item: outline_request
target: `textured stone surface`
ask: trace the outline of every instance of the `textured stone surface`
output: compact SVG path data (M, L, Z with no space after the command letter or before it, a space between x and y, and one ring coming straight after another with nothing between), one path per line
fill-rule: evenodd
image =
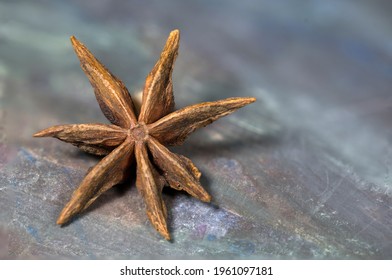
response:
M85 1L42 1L0 1L0 258L236 258L375 259L392 258L392 109L392 55L391 4L387 1L194 1ZM234 96L256 96L256 103L195 133L183 146L171 149L191 158L203 173L202 183L214 198L213 204L204 204L182 193L171 191L165 193L173 242L164 241L150 225L133 181L110 190L84 214L67 226L59 227L55 223L58 214L86 172L99 159L78 151L75 147L53 139L32 139L31 134L50 125L65 123L107 122L100 111L87 79L80 69L69 40L69 35L77 35L103 63L125 82L132 93L138 91L156 59L170 30L178 27L182 33L180 52L174 74L174 88L177 107Z

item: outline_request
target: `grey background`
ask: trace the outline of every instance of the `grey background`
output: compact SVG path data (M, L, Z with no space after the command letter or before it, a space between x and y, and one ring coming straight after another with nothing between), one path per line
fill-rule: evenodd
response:
M389 1L350 1L346 0L314 1L108 1L0 1L0 258L89 258L193 258L390 259L392 255L392 150L391 146L392 94L392 6ZM257 102L193 134L183 146L171 149L191 158L203 173L202 183L215 199L212 204L202 203L182 193L166 190L164 197L169 210L169 223L173 241L169 243L160 237L148 222L142 201L133 182L115 187L104 195L84 214L64 228L55 225L57 216L88 169L99 160L55 139L32 139L32 133L52 125L69 123L108 122L100 111L91 88L71 47L69 36L74 35L87 45L93 53L135 93L143 86L145 77L155 62L169 32L176 27L181 30L180 52L174 72L174 88L177 107L234 96L255 96Z

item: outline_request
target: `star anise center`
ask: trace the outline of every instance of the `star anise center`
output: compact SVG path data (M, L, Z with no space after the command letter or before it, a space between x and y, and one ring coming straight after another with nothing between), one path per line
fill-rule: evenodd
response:
M135 127L131 128L128 132L129 136L136 142L145 141L147 140L149 136L149 132L147 126L143 123L138 123Z

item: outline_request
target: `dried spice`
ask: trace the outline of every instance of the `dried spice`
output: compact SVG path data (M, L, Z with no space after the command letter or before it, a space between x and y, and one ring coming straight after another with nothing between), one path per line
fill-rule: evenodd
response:
M201 174L191 160L183 156L170 152L164 145L181 145L186 137L196 129L207 125L221 117L225 116L246 105L255 101L255 98L230 98L213 102L207 102L189 106L173 112L174 104L172 77L173 68L178 52L180 35L178 30L174 30L170 34L159 59L146 79L142 97L142 102L139 115L135 109L130 95L124 84L101 64L85 46L74 37L71 37L71 41L83 69L94 89L95 95L103 113L112 124L83 124L61 125L51 127L36 133L34 137L54 137L72 144L89 153L106 156L88 172L59 216L57 223L62 224L67 223L75 215L86 209L91 204L103 193L113 186L122 182L129 177L131 162L135 159L137 164L136 185L145 202L148 217L156 230L168 240L171 238L167 228L167 212L162 196L162 190L164 186L169 186L177 190L183 190L201 201L208 202L212 199L199 182Z

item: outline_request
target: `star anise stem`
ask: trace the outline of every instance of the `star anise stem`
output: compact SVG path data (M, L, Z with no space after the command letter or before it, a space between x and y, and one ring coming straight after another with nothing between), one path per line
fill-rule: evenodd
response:
M191 160L183 156L172 153L164 145L181 145L188 135L198 128L205 126L224 116L229 114L242 107L255 101L255 98L249 97L242 98L238 97L193 105L174 112L173 86L171 77L175 60L178 54L179 40L179 31L175 30L171 32L159 59L147 77L143 93L142 103L139 116L135 111L134 105L127 89L124 84L104 67L83 44L74 37L70 38L83 70L89 79L101 109L112 125L102 124L83 124L59 125L51 127L36 133L34 137L54 137L74 145L87 152L98 155L106 155L103 159L89 171L73 194L59 216L57 223L63 224L69 221L75 215L86 209L102 194L113 186L124 181L129 177L131 160L135 158L137 166L136 185L145 202L147 215L155 229L166 239L170 239L167 223L167 213L165 204L162 198L162 190L165 185L178 190L183 190L192 196L204 202L209 202L212 198L201 185L199 181L201 174Z

